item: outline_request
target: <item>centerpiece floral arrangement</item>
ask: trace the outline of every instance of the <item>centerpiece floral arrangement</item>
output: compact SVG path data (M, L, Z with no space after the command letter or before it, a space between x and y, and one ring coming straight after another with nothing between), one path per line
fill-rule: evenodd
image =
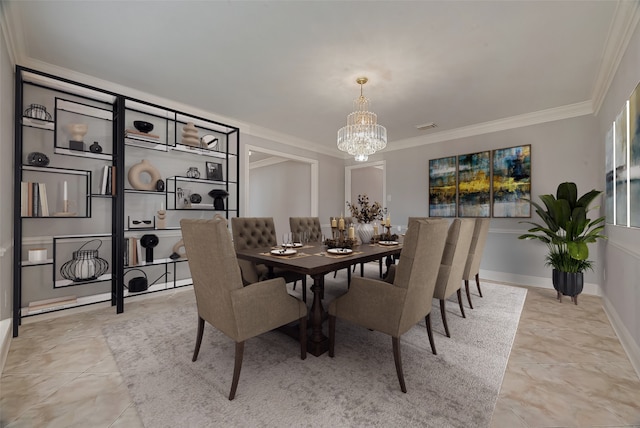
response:
M357 204L353 204L347 201L346 204L351 213L352 218L360 223L369 223L374 220L383 220L386 209L382 207L380 203L376 201L372 204L370 204L367 194L358 195Z

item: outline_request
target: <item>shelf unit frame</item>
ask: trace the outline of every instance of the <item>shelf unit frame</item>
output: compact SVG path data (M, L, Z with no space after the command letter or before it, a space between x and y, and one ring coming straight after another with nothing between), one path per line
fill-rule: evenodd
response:
M94 230L77 236L89 239L93 236L110 237L111 247L111 270L110 277L91 282L110 282L111 293L97 293L78 298L78 303L32 312L22 307L23 289L23 269L56 268L56 241L72 235L53 236L53 258L40 262L27 262L22 260L24 221L39 221L21 215L21 205L14 203L14 236L15 244L13 248L13 336L17 338L23 317L108 301L121 314L124 310L124 297L142 293L129 293L124 284L124 274L134 268L164 265L166 275L164 284L157 284L159 289L182 287L192 284L190 278L179 279L176 275L177 267L187 259L156 259L153 263L134 266L125 266L121 251L125 244L125 235L137 230L128 228L125 210L125 195L134 193L143 196L160 195L167 206L169 195L167 188L161 192L145 192L125 187L126 179L125 160L127 146L163 152L165 157L170 152L195 154L208 158L214 158L223 164L227 175L223 181L195 180L199 183L209 183L234 195L235 206L230 209L226 205L224 212L225 218L240 216L240 132L239 128L213 120L82 83L18 65L15 72L14 124L15 128L14 175L14 201L20 201L20 189L24 171L85 174L87 181L86 204L87 210L86 217L56 217L60 218L91 218L92 197L111 200L111 221L110 232L103 236L103 232ZM82 106L82 102L66 99L68 96L91 101L85 106L90 109L100 109L99 103L110 106L112 110L105 109L107 117L95 117L111 121L112 153L93 153L88 150L78 151L58 146L58 126L57 117L59 100ZM26 128L40 129L44 132L53 132L53 154L99 160L115 167L115 192L112 196L92 193L92 171L87 170L66 168L56 166L37 167L24 163L24 132ZM126 137L126 111L134 111L166 120L165 141L156 143L132 140ZM53 92L53 120L45 120L23 116L25 87L29 85ZM219 140L216 149L190 147L179 144L181 127L189 121L193 121L199 130L224 137L224 147ZM173 266L173 275L169 279L169 266ZM175 230L180 228L171 226L162 230ZM231 181L228 172L233 170L234 174ZM169 121L173 121L173 130L169 129ZM77 111L70 111L76 114L84 114ZM211 211L203 207L202 211ZM100 178L94 173L93 178Z

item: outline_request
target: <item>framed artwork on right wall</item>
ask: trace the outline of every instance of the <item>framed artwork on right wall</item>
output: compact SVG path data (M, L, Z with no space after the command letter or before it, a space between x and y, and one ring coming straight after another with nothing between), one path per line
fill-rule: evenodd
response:
M493 179L492 212L494 218L531 218L531 205L529 201L531 197L531 145L522 145L503 149L497 149L493 151Z
M429 217L455 217L457 212L456 197L457 178L456 169L456 156L452 156L442 158L429 160Z

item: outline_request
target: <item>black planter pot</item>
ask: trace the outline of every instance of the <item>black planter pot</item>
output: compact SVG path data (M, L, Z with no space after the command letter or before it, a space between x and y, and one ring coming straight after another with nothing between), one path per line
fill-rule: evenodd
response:
M562 295L570 296L572 301L577 305L577 296L582 292L584 281L582 272L574 273L559 271L553 268L552 277L553 285L557 292L557 296L558 300L562 301Z

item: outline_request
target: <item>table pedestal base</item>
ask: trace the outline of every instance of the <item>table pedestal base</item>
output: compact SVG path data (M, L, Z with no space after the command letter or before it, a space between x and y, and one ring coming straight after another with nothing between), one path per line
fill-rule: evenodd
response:
M319 356L328 351L329 342L328 337L323 334L322 327L322 323L324 312L321 299L324 291L324 274L319 275L314 275L313 280L312 291L314 296L310 315L310 324L312 327L312 331L307 342L307 352L315 356Z

